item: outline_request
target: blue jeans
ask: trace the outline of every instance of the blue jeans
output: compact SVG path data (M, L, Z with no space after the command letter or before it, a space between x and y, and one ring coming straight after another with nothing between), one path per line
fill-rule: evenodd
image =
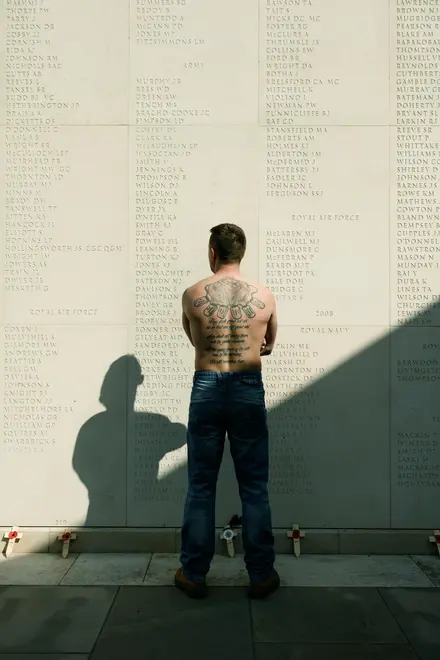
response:
M203 581L209 570L215 550L215 506L217 478L223 455L226 433L229 439L242 505L242 527L245 565L251 580L265 580L270 576L275 559L268 491L268 479L269 467L267 413L261 372L256 371L226 372L197 371L194 376L190 405L187 437L189 486L185 505L182 532L181 562L184 576L193 581Z

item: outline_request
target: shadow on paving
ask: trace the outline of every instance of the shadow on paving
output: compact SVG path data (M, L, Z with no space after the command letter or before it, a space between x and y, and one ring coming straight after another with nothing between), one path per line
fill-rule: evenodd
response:
M146 588L145 587L62 587L5 587L0 589L0 660L10 654L49 654L53 660L63 653L90 655L91 660L120 660L127 657L164 660L174 657L184 660L220 660L226 656L232 660L354 660L438 660L440 649L440 589L284 588L265 601L248 601L245 589L215 587L205 601L188 600L185 595L170 587Z

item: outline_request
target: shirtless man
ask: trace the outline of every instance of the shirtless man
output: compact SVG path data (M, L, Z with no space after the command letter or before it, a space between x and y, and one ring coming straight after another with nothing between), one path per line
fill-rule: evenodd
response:
M222 459L226 433L229 439L242 504L243 538L246 565L250 580L249 595L254 598L265 597L277 589L280 583L279 577L273 567L275 558L268 490L268 439L267 416L261 370L261 357L272 354L277 331L275 299L270 291L240 274L240 264L246 250L246 238L242 229L232 224L222 224L212 228L209 244L209 262L213 275L191 286L183 293L183 327L195 351L195 371L189 413L187 440L189 485L182 528L181 565L175 576L175 586L193 597L204 597L206 593L206 578L215 550L215 503L217 478Z

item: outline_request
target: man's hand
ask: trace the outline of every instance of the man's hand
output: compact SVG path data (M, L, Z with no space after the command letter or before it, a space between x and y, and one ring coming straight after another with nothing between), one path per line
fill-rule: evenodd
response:
M266 341L266 339L264 339L262 345L261 343L260 352L260 356L267 356L271 354L273 349L273 346L269 346Z

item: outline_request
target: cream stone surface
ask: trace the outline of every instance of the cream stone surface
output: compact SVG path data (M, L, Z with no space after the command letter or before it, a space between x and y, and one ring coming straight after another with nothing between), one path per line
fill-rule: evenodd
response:
M3 388L0 451L3 490L0 524L5 527L180 528L186 491L186 428L194 355L181 326L181 296L186 286L209 274L207 242L211 226L228 221L242 226L249 240L242 272L273 289L278 302L279 334L276 350L264 365L271 449L271 498L274 525L281 534L297 522L303 529L437 529L440 476L438 394L440 303L439 103L440 71L436 57L440 30L435 7L394 0L224 0L79 0L75 2L8 0L0 7L1 47L2 205L0 320L1 329L0 364ZM227 443L218 485L216 525L222 528L241 507Z
M260 91L260 118L260 122L273 126L340 126L381 126L389 124L389 85L387 64L389 49L389 6L381 0L309 0L274 2L260 0ZM280 84L284 89L275 89Z
M66 585L135 585L142 584L151 560L151 554L127 554L123 553L113 554L108 553L104 554L95 553L97 554L81 554L63 578L61 584Z
M405 587L409 588L434 587L433 583L410 557L388 556L305 556L298 557L283 555L276 558L276 567L280 574L282 587L292 586L363 587ZM248 586L249 580L242 555L237 555L233 558L216 555L212 563L211 569L206 579L210 586ZM176 569L179 565L179 556L175 554L154 554L148 569L144 584L148 586L172 585Z
M258 3L253 0L243 0L238 4L233 0L224 0L220 3L201 0L180 0L168 3L151 3L142 0L130 3L130 123L137 125L258 125Z
M58 585L77 558L77 555L71 554L65 559L60 556L56 556L47 554L32 554L22 555L14 554L6 559L2 554L0 557L0 585L7 585L11 584L20 585Z
M195 281L207 276L207 238L210 228L226 220L241 225L248 236L248 252L243 263L243 273L250 277L258 278L258 253L259 237L255 230L258 217L258 129L253 127L149 127L131 127L129 139L131 177L130 182L130 288L134 295L129 317L130 324L137 327L157 322L180 325L182 291Z
M438 151L440 140L440 128L436 126L404 126L398 125L390 130L391 146L397 157L392 163L390 184L391 196L391 224L390 228L391 268L391 323L395 326L407 325L421 327L440 324L440 307L438 303L440 292L440 194L438 188L438 179L440 172L440 160Z
M179 554L153 554L151 558L141 554L128 554L122 553L115 555L83 554L71 556L66 560L54 555L23 555L9 559L0 558L0 584L58 585L125 585L145 587L171 586L179 563ZM422 588L438 586L438 561L435 557L369 556L311 556L303 555L298 559L293 556L277 556L276 566L280 574L282 587L294 586L361 587L393 587ZM216 555L208 575L208 586L245 587L250 584L242 553L233 558Z
M6 184L14 184L39 197L30 199L18 206L20 213L7 209L4 234L4 324L73 324L88 325L126 323L130 307L128 262L129 240L126 220L128 188L127 126L60 126L50 140L49 146L35 150L43 157L35 156L35 165L14 136L7 131L7 161ZM40 178L29 191L27 180L35 176Z
M381 127L299 127L287 128L269 127L264 129L265 149L260 152L261 173L260 180L264 183L260 192L260 279L272 289L277 297L280 325L316 324L337 325L387 325L389 320L389 226L389 172L388 129ZM289 154L294 166L285 168L282 154Z
M21 85L1 108L1 117L16 124L16 112L20 110L19 106L13 107L12 103L33 102L38 104L45 126L76 125L105 125L126 124L128 115L129 17L128 3L117 0L112 3L111 12L107 0L79 0L74 3L59 3L49 0L38 3L27 0L20 2L9 0L3 3L2 21L6 26L5 40L6 52L6 67L8 83ZM81 35L81 48L77 39Z
M2 333L4 381L5 385L2 427L1 461L4 487L9 494L7 504L0 509L0 524L6 526L68 526L83 525L90 507L99 507L101 524L126 525L126 416L126 389L123 382L119 391L111 390L103 381L113 356L126 354L128 345L127 329L123 326L99 326L92 328L85 325L46 326L5 326Z
M405 3L393 0L390 18L390 55L389 62L390 84L390 121L393 126L400 127L407 136L406 148L418 148L422 145L414 143L428 141L432 128L440 125L438 112L439 108L437 87L439 74L436 52L439 26L438 21L438 8L435 3L419 3L415 0L409 3ZM424 136L418 141L417 134Z

